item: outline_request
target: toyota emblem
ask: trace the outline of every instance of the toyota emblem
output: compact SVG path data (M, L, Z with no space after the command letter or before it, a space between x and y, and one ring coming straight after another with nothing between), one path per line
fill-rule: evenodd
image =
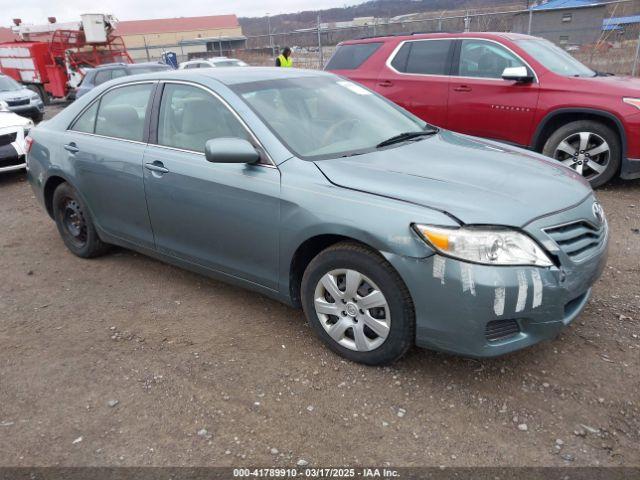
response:
M595 218L599 223L603 223L604 219L604 211L600 203L596 202L594 202L592 206L592 211Z

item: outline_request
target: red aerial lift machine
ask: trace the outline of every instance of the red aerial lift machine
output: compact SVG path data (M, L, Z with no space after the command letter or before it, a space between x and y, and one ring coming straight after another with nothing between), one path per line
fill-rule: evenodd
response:
M113 34L116 21L111 15L97 14L81 14L81 22L58 24L53 16L46 25L23 25L19 19L15 19L13 30L17 38L13 41L0 43L0 71L35 91L47 102L50 97L64 98L71 88L77 87L84 75L84 69L110 63L132 63L122 38Z

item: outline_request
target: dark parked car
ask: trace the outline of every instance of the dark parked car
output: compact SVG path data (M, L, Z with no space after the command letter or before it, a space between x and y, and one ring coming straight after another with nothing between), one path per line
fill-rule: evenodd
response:
M97 86L110 80L126 76L170 70L173 68L165 64L155 63L150 63L129 64L121 63L104 65L88 70L78 88L69 94L69 99L72 100L79 98Z
M325 68L368 86L428 122L455 131L498 140L541 152L572 168L597 187L618 175L625 179L640 178L640 80L628 77L603 76L583 65L565 51L544 39L512 33L449 33L399 36L348 41L340 45Z
M329 347L348 358L372 365L397 360L412 344L478 357L500 355L552 337L577 317L587 303L593 284L605 266L608 237L607 220L588 183L577 172L539 154L437 129L362 86L328 73L291 69L245 68L183 70L119 79L96 89L29 134L28 175L37 197L55 221L66 246L79 257L102 255L112 243L253 289L304 310L312 328Z

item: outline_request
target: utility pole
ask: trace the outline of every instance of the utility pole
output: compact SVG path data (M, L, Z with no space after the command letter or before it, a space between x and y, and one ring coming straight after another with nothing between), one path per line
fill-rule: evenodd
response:
M636 76L638 63L640 52L640 35L639 35L635 53L632 70L632 74L630 74L634 77Z
M530 5L530 0L527 0L528 18L528 22L527 35L531 35L532 28L533 12L533 5Z
M272 51L272 56L275 57L275 53L273 41L271 32L270 13L267 13L266 16L267 16L268 30L269 44Z
M317 19L317 33L318 39L319 57L319 61L320 69L323 69L324 65L323 52L322 46L321 31L321 17L319 13L318 12Z

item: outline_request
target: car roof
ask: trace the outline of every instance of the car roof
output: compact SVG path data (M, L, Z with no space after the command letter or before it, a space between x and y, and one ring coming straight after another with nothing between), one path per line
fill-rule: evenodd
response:
M433 39L438 38L478 38L494 40L506 39L512 41L522 39L531 39L536 37L522 34L507 32L464 32L460 33L440 32L434 32L432 33L421 33L401 34L389 36L374 37L370 37L352 40L348 40L340 43L340 45L346 45L364 43L387 42L400 42L408 40Z
M327 78L336 77L333 74L323 71L289 68L286 69L274 67L241 67L243 68L205 69L186 69L155 72L136 76L136 81L152 79L155 80L191 80L196 82L204 77L216 80L225 85L231 85L263 81L283 79L306 78L316 78L323 77ZM125 83L132 80L126 77L122 77L112 82L119 83Z
M125 63L111 63L99 65L91 69L96 70L105 70L125 67L128 68L140 68L152 66L167 66L161 63L155 62L145 62L143 63L137 63L133 64Z

